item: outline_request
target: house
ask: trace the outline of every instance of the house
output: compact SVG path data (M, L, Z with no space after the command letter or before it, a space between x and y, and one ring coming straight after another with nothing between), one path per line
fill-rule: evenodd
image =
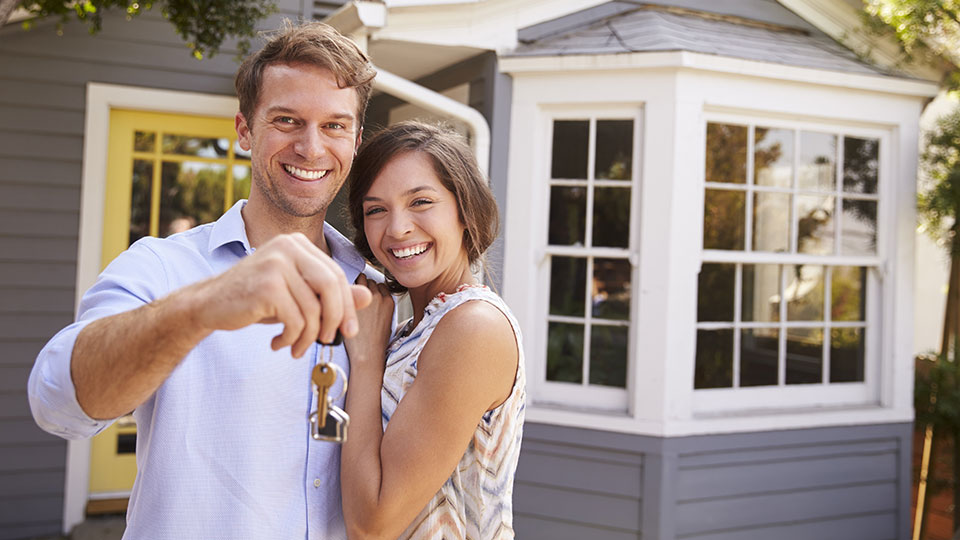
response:
M894 47L861 34L856 0L528 0L388 0L335 6L283 1L281 14L325 19L365 47L383 74L368 113L367 129L413 116L444 119L470 135L488 169L503 217L503 240L491 253L494 280L524 329L530 404L514 497L517 538L900 539L909 537L913 362L914 209L920 114L938 91L936 66L897 66ZM49 29L0 28L0 316L0 411L0 538L19 538L70 527L99 502L123 497L132 427L120 426L92 443L58 441L33 427L23 390L32 359L48 337L71 320L76 295L89 285L102 264L137 237L212 218L249 188L249 164L231 136L233 62L227 53L199 64L189 59L162 18L148 15L129 24L109 18L97 37L72 24L56 39Z

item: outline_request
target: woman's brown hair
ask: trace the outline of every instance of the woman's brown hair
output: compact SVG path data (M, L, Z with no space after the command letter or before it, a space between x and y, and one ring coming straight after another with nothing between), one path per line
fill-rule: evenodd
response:
M376 261L364 233L363 198L386 165L397 156L410 152L422 152L428 157L441 184L454 195L458 209L459 218L464 227L463 242L470 264L483 263L482 256L496 238L499 228L499 215L495 198L485 178L479 169L475 156L459 134L451 130L417 121L404 121L390 126L380 131L362 146L354 162L349 181L348 209L354 230L354 244L360 253L369 260ZM387 273L387 283L393 292L401 292L406 289Z

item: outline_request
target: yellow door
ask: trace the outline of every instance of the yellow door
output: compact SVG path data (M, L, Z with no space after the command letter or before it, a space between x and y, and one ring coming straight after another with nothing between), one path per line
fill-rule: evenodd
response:
M251 177L249 155L237 146L233 118L219 118L119 110L111 110L101 269L132 243L143 236L167 236L216 219L237 200L248 197ZM136 427L129 414L94 438L91 447L89 512L118 510L124 506L136 474L135 453ZM110 500L121 501L121 506L108 504Z

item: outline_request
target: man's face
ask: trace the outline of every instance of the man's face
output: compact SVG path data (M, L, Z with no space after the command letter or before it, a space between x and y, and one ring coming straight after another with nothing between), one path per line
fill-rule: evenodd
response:
M240 147L251 152L253 185L250 196L250 204L270 206L289 216L308 217L324 214L348 175L360 138L357 96L354 88L338 88L336 77L327 69L304 64L273 64L264 69L259 99L251 120L237 113L236 123Z

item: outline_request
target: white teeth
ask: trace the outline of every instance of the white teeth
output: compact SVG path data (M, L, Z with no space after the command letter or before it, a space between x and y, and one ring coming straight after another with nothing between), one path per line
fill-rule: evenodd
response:
M290 165L284 165L285 170L290 174L299 178L307 180L317 180L322 178L327 174L328 170L313 171L301 169Z
M420 254L427 250L429 244L421 244L419 245L410 247L397 250L391 250L394 256L398 258L407 258L416 255Z

